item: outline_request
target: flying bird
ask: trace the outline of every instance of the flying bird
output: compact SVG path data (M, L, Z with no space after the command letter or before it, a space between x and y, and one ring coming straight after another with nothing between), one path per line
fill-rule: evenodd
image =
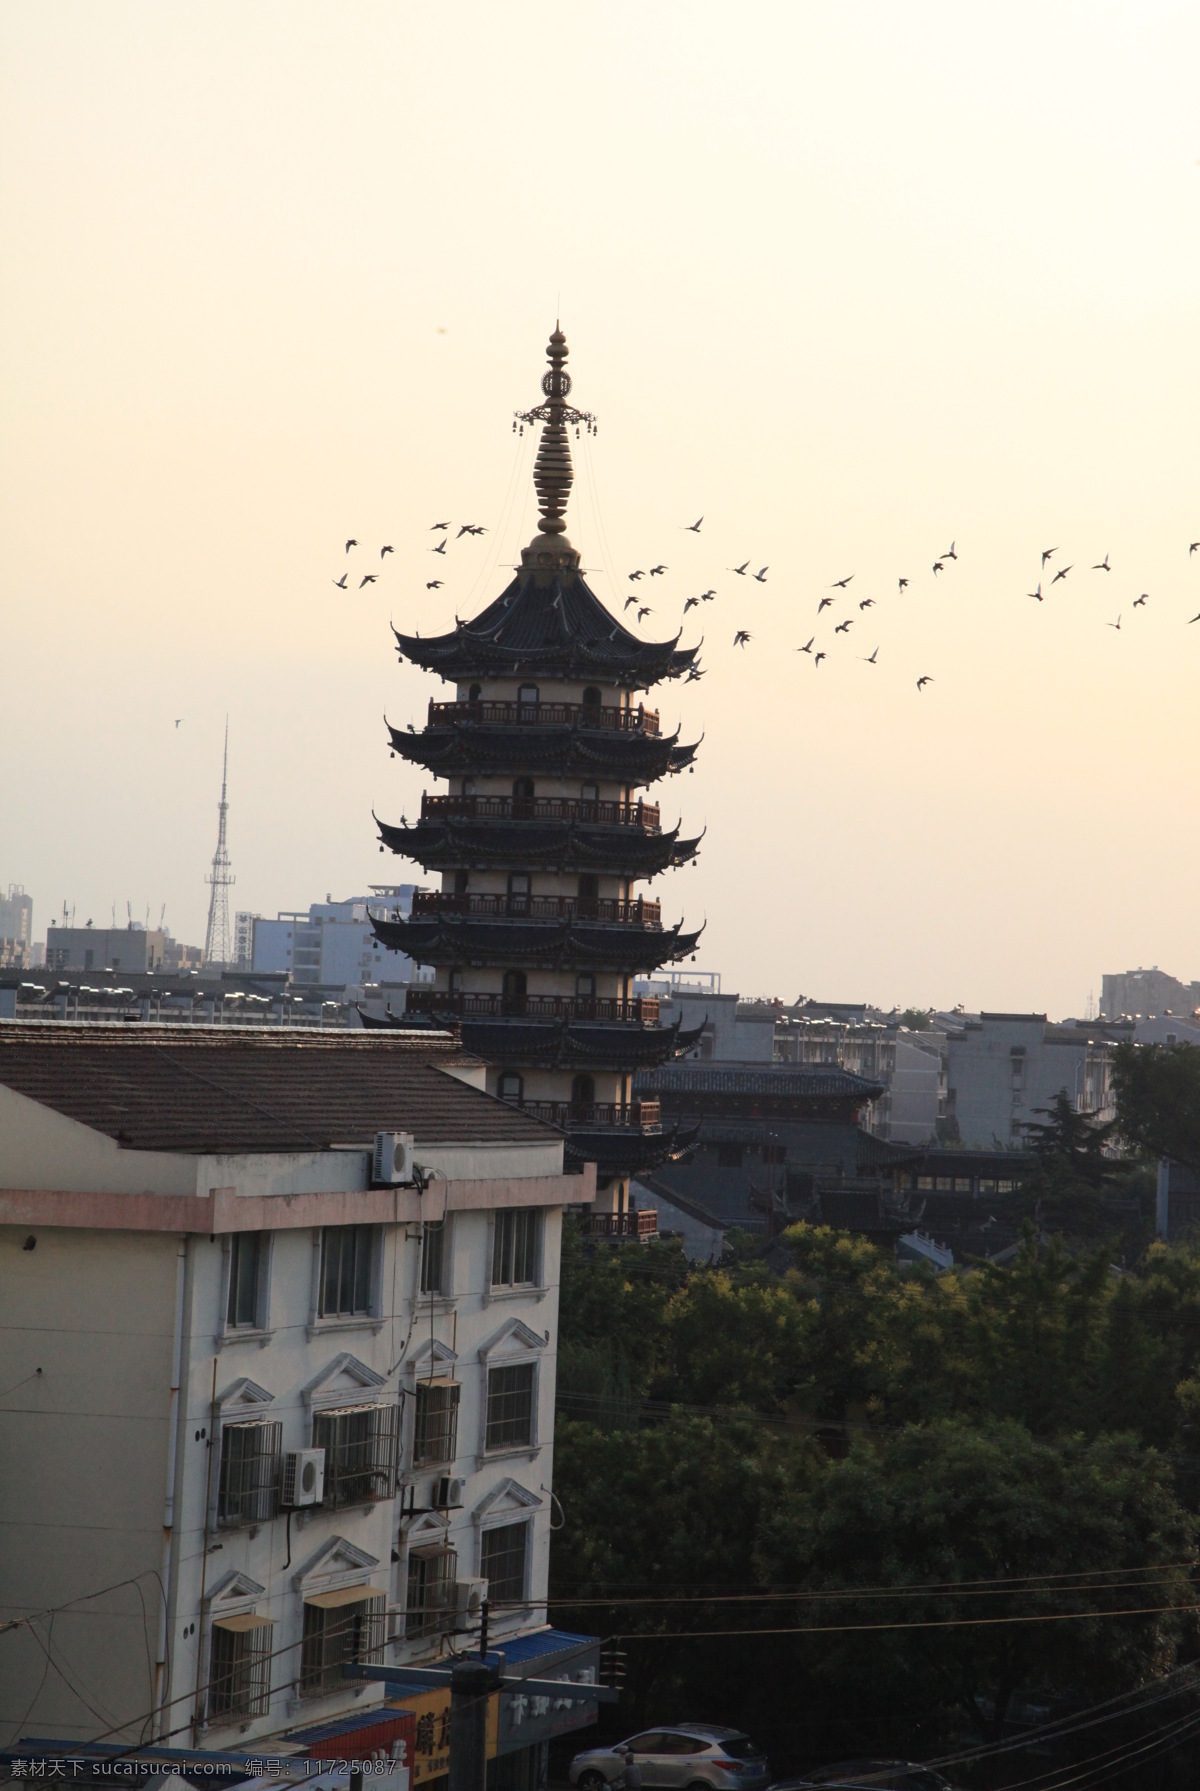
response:
M378 575L373 574L366 575L361 579L359 589L371 583L377 582Z
M766 583L766 574L770 567L765 566L756 573L752 575L757 582Z
M745 576L749 563L749 559L738 567L727 569L739 575Z
M1044 601L1040 581L1034 593L1026 594L1032 599L1040 602Z
M685 601L683 613L686 614L693 607L698 607L701 600L693 596Z
M1119 613L1116 623L1107 623L1106 625L1111 627L1119 631L1121 627L1121 616Z
M814 643L815 637L810 637L809 642L795 650L804 653L811 653Z
M898 587L901 592L908 587L909 581L907 577L900 577L898 580Z
M711 588L704 593L700 593L700 601L713 601L717 593Z
M852 619L846 619L835 627L835 633L843 632L847 632L852 624Z
M860 610L864 610L875 605L875 600L868 598L860 601L858 606Z
M748 631L740 630L735 633L733 644L743 646L753 638Z
M693 665L689 670L685 682L690 682L697 681L704 676L704 671Z
M182 718L176 718L174 724L176 730L180 726Z
M1059 569L1054 576L1051 582L1053 583L1064 579L1073 567L1069 565Z
M1134 600L1132 607L1144 606L1148 597L1148 593L1144 593Z
M1111 567L1109 563L1109 555L1107 552L1102 562L1096 564L1090 569L1097 570L1104 570L1107 572L1111 571Z
M852 580L855 575L851 574L841 580L833 582L830 588L845 589Z
M928 683L934 680L930 675L924 675L918 678L916 687L919 691Z
M395 552L392 545L385 545L381 547L380 554L381 561L387 554Z
M431 581L427 581L425 588L428 590L442 588L443 581L436 579Z
M868 656L863 656L863 662L868 664L875 665L877 660L877 655L879 650L877 646L873 651L872 655Z
M825 607L832 606L835 600L824 596L819 602L818 607L818 617Z
M344 574L339 580L332 581L335 585L335 587L344 590L347 588L347 577L349 576Z
M823 651L819 651L814 656L814 667L819 666L819 663L827 657L826 653Z
M932 570L935 575L939 573L944 569L943 562L941 560L933 562Z
M641 606L637 611L636 620L640 623L643 617L653 613L651 606Z
M630 581L636 581L645 576L644 570L639 569L632 572L627 576Z
M948 560L956 560L957 556L955 548L955 541L952 539L951 548L940 556L943 561Z
M637 594L632 594L627 597L623 607L625 612L630 607L637 604L639 600Z
M431 525L431 532L440 530L445 532L452 525L448 520Z
M1042 550L1041 563L1043 569L1054 553L1058 551L1057 547L1046 550Z
M670 568L661 563L650 568L649 572L651 576L656 576L661 575Z
M704 519L702 515L692 525L684 525L687 532L699 533Z
M1200 548L1200 541L1189 544L1189 557L1195 554Z

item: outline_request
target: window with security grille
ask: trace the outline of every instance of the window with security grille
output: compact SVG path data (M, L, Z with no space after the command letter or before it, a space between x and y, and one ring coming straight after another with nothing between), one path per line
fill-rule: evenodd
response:
M491 1282L493 1286L533 1285L536 1281L537 1271L539 1209L516 1209L499 1210L495 1217Z
M222 1427L218 1495L218 1521L225 1525L265 1522L274 1516L277 1506L282 1430L280 1421L227 1423Z
M457 1429L461 1388L458 1384L443 1381L429 1382L418 1381L415 1390L415 1405L413 1463L415 1467L441 1463L453 1463L457 1452Z
M443 1293L445 1250L445 1220L425 1223L422 1239L420 1292L424 1295L439 1295Z
M270 1677L273 1625L271 1620L252 1614L214 1619L211 1635L208 1706L209 1718L262 1716L268 1713L270 1700Z
M457 1575L457 1553L452 1549L429 1548L410 1551L408 1562L405 1614L405 1633L407 1638L448 1632L454 1625Z
M497 1367L489 1370L487 1391L486 1448L490 1450L531 1445L533 1438L533 1402L535 1366L531 1363Z
M230 1328L244 1327L255 1328L261 1326L260 1307L260 1291L267 1244L265 1236L259 1232L234 1233L230 1240L229 1281L225 1324Z
M313 1418L313 1446L325 1449L324 1505L331 1508L374 1502L395 1497L399 1466L400 1406L376 1404L318 1413Z
M319 1303L318 1310L321 1317L343 1317L372 1315L373 1309L373 1267L377 1232L373 1226L328 1227L322 1232Z
M311 1596L304 1601L299 1690L301 1697L312 1697L343 1690L346 1684L342 1669L346 1663L381 1664L386 1636L385 1595L369 1587L357 1586Z
M507 1602L519 1602L525 1598L528 1522L523 1522L483 1531L481 1550L481 1575L488 1580L488 1600L491 1607Z

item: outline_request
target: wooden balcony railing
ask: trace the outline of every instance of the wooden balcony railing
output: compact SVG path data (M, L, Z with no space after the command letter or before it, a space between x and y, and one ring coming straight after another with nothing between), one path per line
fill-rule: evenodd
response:
M473 702L431 702L428 711L429 726L466 721L487 725L571 726L576 728L639 732L651 737L660 733L660 714L642 707L622 709L612 705L595 706L569 703L527 703L482 700Z
M621 1127L645 1131L661 1129L660 1103L656 1100L646 1100L627 1103L584 1103L561 1101L524 1099L510 1103L532 1116L566 1130L597 1127Z
M630 826L649 832L658 832L660 828L660 808L640 801L624 803L617 801L565 798L508 797L473 795L426 795L422 795L421 818L425 820L447 817L525 821L564 821L584 824Z
M584 1217L582 1228L586 1236L639 1240L658 1235L658 1213L654 1208L630 1212L590 1214Z
M661 904L657 900L565 897L533 894L478 894L429 891L418 891L412 899L411 918L432 918L443 914L471 918L539 920L574 920L622 924L647 928L661 927Z
M405 1010L412 1014L437 1015L447 1014L465 1019L518 1018L533 1020L568 1020L630 1023L653 1026L659 1022L659 1001L652 997L618 998L539 995L511 996L409 987Z

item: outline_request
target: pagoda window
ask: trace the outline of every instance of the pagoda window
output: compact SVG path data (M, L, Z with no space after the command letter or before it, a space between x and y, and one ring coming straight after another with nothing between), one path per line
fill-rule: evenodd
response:
M535 786L532 778L521 778L514 781L513 788L513 818L532 818L535 793Z
M472 704L477 703L481 700L482 692L482 686L478 683L472 683L469 688L467 701Z
M596 980L593 973L580 973L576 979L576 998L586 1003L594 1001L596 994Z
M594 1080L590 1075L580 1074L573 1078L571 1099L572 1107L578 1114L593 1108L595 1101L595 1087Z
M504 973L502 995L502 1008L505 1013L511 1015L518 1015L524 1013L526 996L526 972L519 970L509 970Z
M584 709L600 709L602 700L599 688L594 686L590 686L584 689L582 696L582 701Z
M448 990L452 993L456 993L461 992L462 986L462 974L460 969L456 968L450 968L448 975Z
M469 885L469 871L465 869L460 869L455 872L454 891L455 895L462 895L467 893Z
M462 788L461 793L465 796L473 796L475 793L475 784L473 779L465 777L462 781Z
M508 878L508 901L507 905L509 913L528 914L530 910L531 882L530 874L525 872L511 872Z
M500 1076L498 1084L498 1094L500 1099L508 1102L521 1103L523 1099L523 1079L518 1072L507 1071Z
M594 873L581 873L578 880L578 895L581 908L586 904L595 904L599 897L599 884L598 875Z
M521 719L533 719L532 715L525 713L529 711L536 712L539 702L539 687L535 684L521 684L518 689L518 707Z

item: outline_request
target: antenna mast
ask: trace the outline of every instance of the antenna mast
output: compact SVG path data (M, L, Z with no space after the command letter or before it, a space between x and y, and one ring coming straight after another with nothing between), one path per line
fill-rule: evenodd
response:
M236 882L231 870L226 840L228 735L228 717L226 721L221 796L219 806L219 822L218 839L210 873L206 879L211 889L203 962L214 965L225 965L233 962L228 897L228 889Z

